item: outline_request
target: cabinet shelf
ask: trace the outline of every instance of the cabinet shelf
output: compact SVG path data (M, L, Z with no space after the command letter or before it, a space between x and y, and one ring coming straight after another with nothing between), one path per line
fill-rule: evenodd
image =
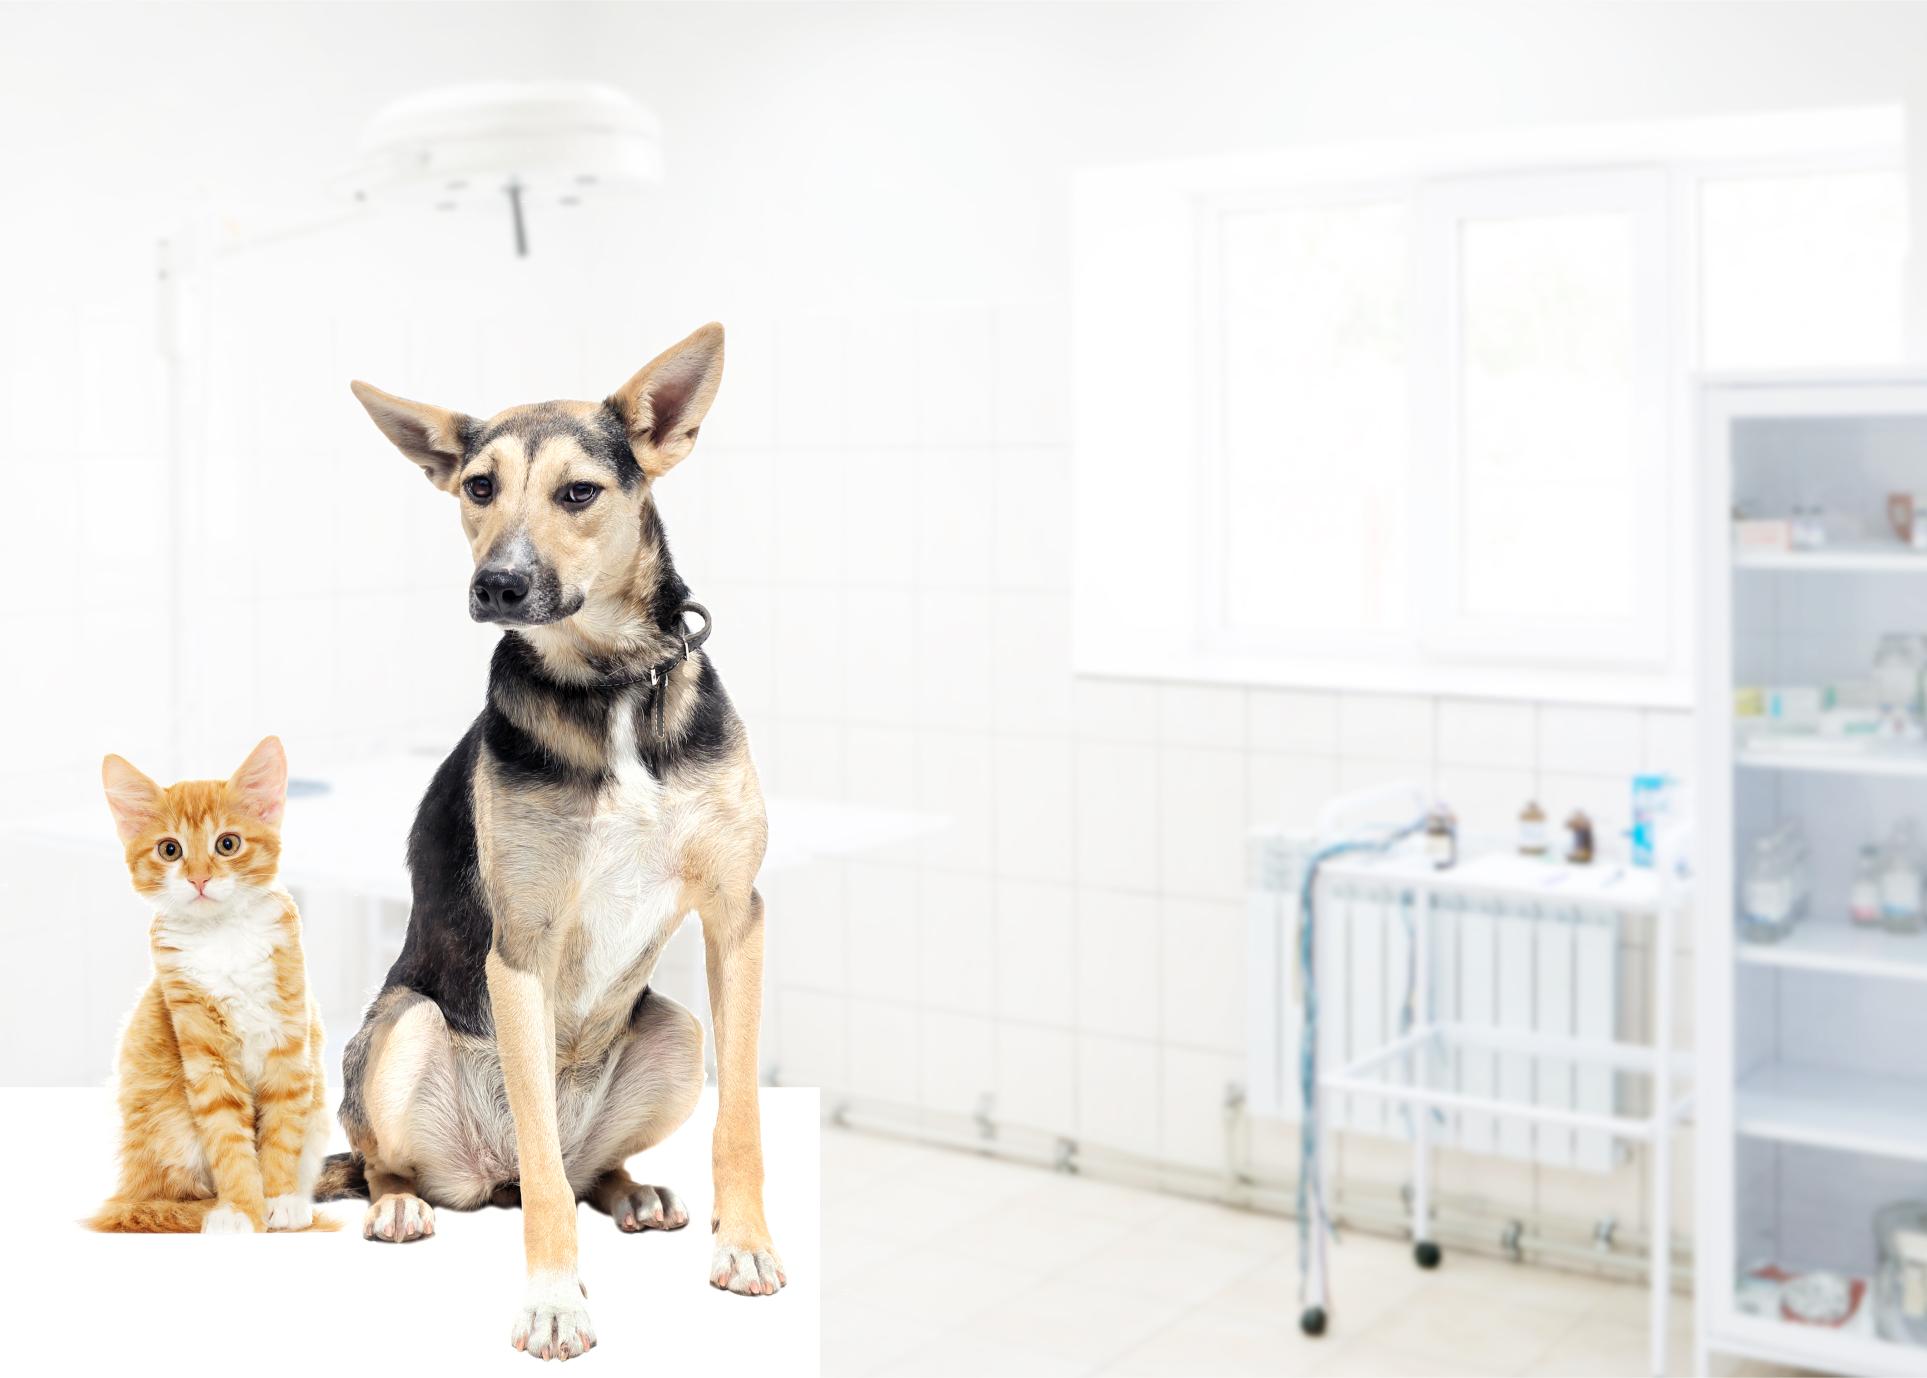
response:
M1866 542L1832 546L1817 550L1767 551L1735 551L1733 565L1738 570L1821 572L1872 572L1914 574L1927 574L1927 552L1919 552L1893 542Z
M1927 935L1890 933L1883 930L1859 928L1844 922L1807 922L1799 925L1783 940L1774 944L1739 943L1736 958L1745 965L1879 978L1927 982Z
M1744 1137L1927 1163L1927 1080L1913 1080L1827 1068L1773 1063L1741 1077L1734 1100L1736 1132Z
M1922 1372L1927 1350L1862 1333L1756 1317L1738 1317L1729 1322L1729 1330L1721 1347L1723 1351L1777 1366L1856 1374L1913 1378Z
M1922 630L1927 555L1896 540L1881 517L1890 493L1927 491L1927 370L1713 378L1703 385L1699 506L1699 726L1704 735L1695 785L1696 967L1696 1289L1701 1302L1696 1341L1698 1371L1714 1371L1714 1355L1762 1360L1778 1367L1873 1375L1927 1373L1927 1349L1876 1338L1872 1327L1800 1325L1743 1309L1734 1281L1750 1264L1769 1257L1866 1277L1877 1262L1869 1221L1883 1204L1912 1195L1927 1164L1927 1064L1904 1051L1927 1045L1927 937L1861 929L1848 922L1846 903L1858 848L1904 819L1927 818L1927 742L1767 732L1765 721L1735 714L1737 685L1814 684L1867 665L1866 654L1888 630ZM1742 942L1734 913L1749 838L1788 822L1807 836L1817 908L1779 944ZM1788 512L1815 502L1868 517L1860 538L1809 550L1735 549L1733 512Z
M1739 743L1733 761L1741 769L1850 775L1868 777L1927 778L1927 743L1878 741L1866 738L1823 739L1758 737Z

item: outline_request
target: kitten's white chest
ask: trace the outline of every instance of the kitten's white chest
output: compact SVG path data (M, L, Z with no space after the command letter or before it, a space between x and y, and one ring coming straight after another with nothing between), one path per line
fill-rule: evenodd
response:
M174 961L179 972L216 1002L240 1043L240 1068L251 1086L258 1081L267 1053L283 1039L273 952L281 935L279 916L284 897L270 893L242 905L219 922L202 929L173 934L178 950Z

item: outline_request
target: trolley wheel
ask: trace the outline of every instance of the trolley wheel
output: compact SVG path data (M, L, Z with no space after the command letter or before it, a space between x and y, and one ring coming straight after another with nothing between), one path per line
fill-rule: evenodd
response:
M1441 1261L1442 1255L1440 1248L1435 1242L1428 1240L1418 1242L1414 1249L1414 1258L1420 1268L1429 1270L1437 1267Z
M1314 1306L1306 1309L1301 1315L1300 1323L1301 1329L1307 1336L1316 1337L1324 1333L1327 1323L1326 1311L1322 1308Z

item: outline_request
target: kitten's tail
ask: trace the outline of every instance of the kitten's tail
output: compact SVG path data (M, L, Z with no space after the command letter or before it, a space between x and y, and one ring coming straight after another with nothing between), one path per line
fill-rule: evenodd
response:
M181 1201L134 1201L115 1199L107 1201L96 1214L85 1223L93 1230L104 1232L158 1233L199 1233L205 1218L217 1203L212 1199Z
M315 1183L313 1199L318 1202L346 1199L371 1199L365 1172L365 1164L360 1154L345 1152L330 1155L324 1160Z

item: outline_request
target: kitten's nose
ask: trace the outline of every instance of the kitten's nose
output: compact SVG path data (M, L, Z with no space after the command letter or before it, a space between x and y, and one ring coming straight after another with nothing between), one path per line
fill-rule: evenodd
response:
M472 581L471 592L474 615L485 620L514 614L527 597L531 586L530 575L519 569L488 566L477 572Z
M195 887L198 893L201 897L205 897L205 888L211 879L211 876L199 879L188 877L190 881Z

